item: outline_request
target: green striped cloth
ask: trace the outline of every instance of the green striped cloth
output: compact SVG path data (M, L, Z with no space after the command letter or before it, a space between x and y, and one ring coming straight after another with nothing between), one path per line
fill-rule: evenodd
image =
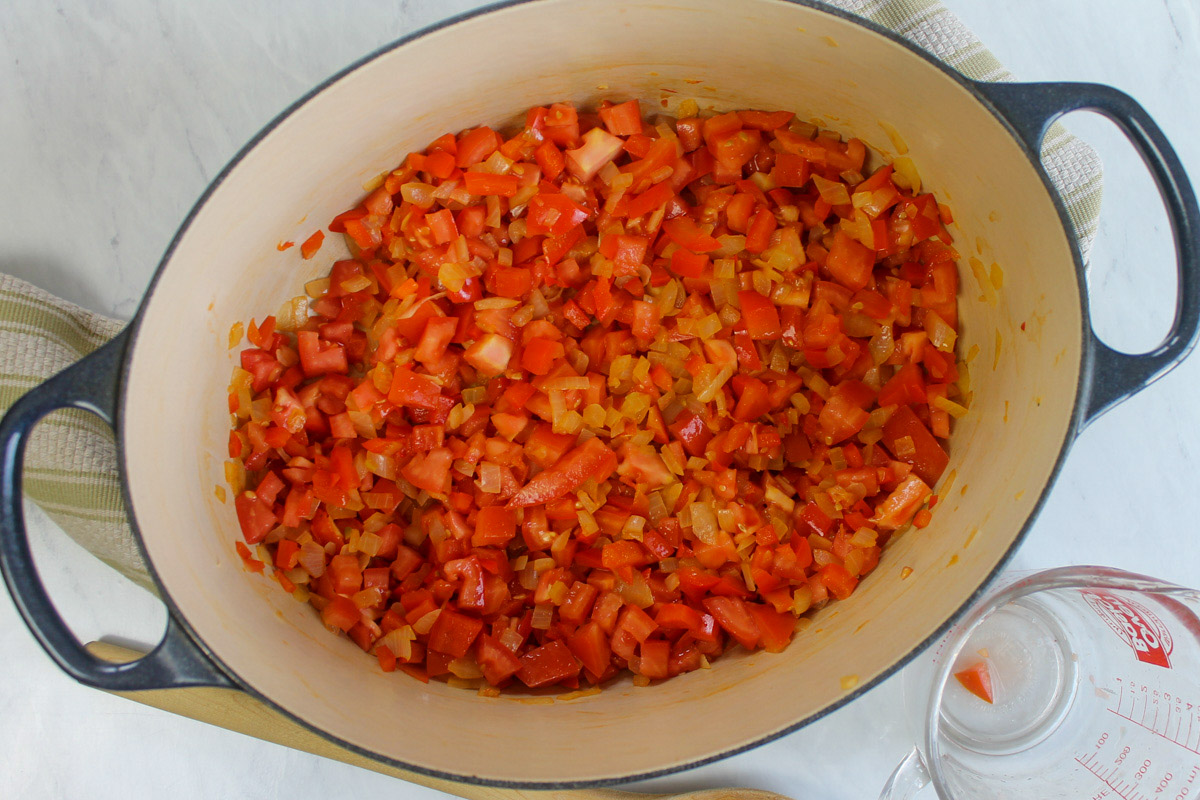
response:
M111 431L100 419L81 411L57 411L36 428L27 451L24 490L28 496L85 548L135 582L153 591L154 587L136 547L123 508ZM5 410L25 392L91 352L117 333L124 324L71 305L19 279L0 274L0 410ZM832 5L890 28L973 79L1001 81L1012 77L959 20L935 0L828 0ZM1095 233L1101 198L1101 162L1093 150L1056 124L1052 127L1043 148L1043 163L1070 213L1085 259Z
M824 0L827 4L860 16L892 30L970 78L985 81L1010 81L1015 78L984 46L969 29L937 0ZM1100 158L1090 146L1073 136L1059 122L1049 128L1042 147L1043 166L1057 189L1075 229L1083 257L1087 260L1097 228L1102 196L1102 166Z
M26 451L23 491L84 548L140 585L153 590L153 586L137 550L124 513L112 431L103 420L87 412L73 409L53 412L34 429ZM0 408L6 410L25 392L97 349L122 329L124 323L81 309L13 276L0 274Z

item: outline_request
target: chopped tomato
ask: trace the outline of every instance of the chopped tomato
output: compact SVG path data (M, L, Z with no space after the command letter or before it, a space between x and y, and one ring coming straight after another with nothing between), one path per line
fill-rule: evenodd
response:
M487 634L481 634L478 639L476 659L487 681L494 686L502 685L521 668L521 662L512 651L508 649L498 640Z
M835 233L833 243L828 253L825 266L836 281L853 290L863 289L869 282L876 255L869 249L840 230Z
M561 497L590 478L599 482L606 480L617 469L617 456L597 438L589 440L561 458L558 462L529 481L509 502L509 506L526 506L544 504Z
M518 177L514 175L505 175L468 171L463 174L463 183L466 190L470 195L487 196L491 195L509 197L515 196L520 186Z
M483 628L483 623L474 617L444 607L439 613L429 633L428 645L431 650L458 658L465 656Z
M610 664L612 656L608 637L601 626L595 621L588 621L569 636L567 643L572 653L592 675L599 677L605 674Z
M703 606L716 620L719 625L740 644L747 649L754 649L759 642L761 634L755 617L741 598L725 596L714 596L703 599Z
M688 216L680 216L664 221L662 230L680 247L698 253L706 253L720 248L720 242L702 229Z
M615 136L630 136L640 134L643 129L639 102L635 99L621 104L603 107L599 110L599 114L609 132Z
M777 307L767 298L755 291L749 290L738 292L738 299L741 306L741 311L748 333L753 340L773 340L781 337L781 323Z
M539 195L530 201L526 217L527 221L527 233L531 235L562 235L589 218L589 212L564 194Z
M507 508L495 506L490 506L479 510L472 538L472 544L477 547L505 546L516 534L517 519L515 512Z
M521 665L516 674L519 679L529 687L533 688L561 682L578 674L581 665L564 642L557 639L528 652L520 660Z
M301 255L305 260L310 259L315 255L320 248L324 240L325 236L323 231L318 230L302 243L301 248Z
M994 703L994 696L990 672L987 663L982 660L965 669L955 673L955 677L965 689L986 702L990 704Z
M899 406L884 425L882 442L897 460L911 464L915 472L930 484L934 484L948 466L949 457L945 450L916 415L909 406Z
M576 149L566 151L565 155L567 168L574 176L584 181L591 181L605 164L609 163L622 152L624 144L622 140L600 128L594 128L583 135L583 145Z
M748 110L664 122L645 118L637 99L582 112L566 102L528 110L522 127L501 133L487 126L445 134L386 174L384 182L327 225L350 241L352 256L332 263L327 279L306 284L307 315L281 314L251 325L224 401L235 422L228 442L241 563L312 603L327 626L374 654L382 671L507 688L600 685L626 670L656 681L696 669L735 646L778 652L795 636L797 615L849 597L876 567L890 531L933 521L932 487L948 467L952 417L966 405L956 353L958 276L949 209L896 183L891 165L865 164L866 146L795 122L792 112ZM306 259L318 252L320 231L300 247Z
M892 530L900 527L910 521L924 502L931 495L931 490L918 475L908 475L900 483L878 507L872 521L879 527L886 530Z

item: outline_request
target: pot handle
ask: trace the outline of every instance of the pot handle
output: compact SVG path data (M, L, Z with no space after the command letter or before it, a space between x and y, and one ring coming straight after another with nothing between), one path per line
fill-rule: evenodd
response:
M209 661L169 613L165 636L150 654L130 663L114 664L93 657L74 637L52 604L37 574L26 533L22 504L22 478L25 447L32 429L44 416L58 409L75 408L89 411L115 427L121 369L128 336L128 328L98 350L22 396L0 421L0 571L19 612L39 643L63 670L81 683L112 691L130 691L197 686L235 687L229 678Z
M1196 342L1200 319L1200 216L1193 188L1180 161L1159 127L1137 101L1118 89L1106 85L1083 83L974 83L976 89L987 98L1037 158L1045 131L1057 118L1070 111L1087 110L1098 112L1115 123L1139 151L1157 186L1165 205L1175 243L1178 285L1175 315L1169 334L1157 348L1142 354L1127 354L1116 351L1100 340L1089 323L1085 352L1083 383L1085 390L1080 428L1169 372L1190 352Z

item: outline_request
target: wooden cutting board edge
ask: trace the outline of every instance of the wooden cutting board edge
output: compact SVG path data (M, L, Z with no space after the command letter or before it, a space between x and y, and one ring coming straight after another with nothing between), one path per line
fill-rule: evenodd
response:
M280 714L247 693L232 689L202 687L196 688L118 692L110 693L145 705L273 743L395 777L408 782L470 800L789 800L780 795L749 789L713 789L668 796L604 789L566 790L530 790L508 789L464 783L431 777L391 766L345 749ZM143 653L105 642L92 642L86 645L88 651L98 658L115 663L125 663L141 657Z
M544 791L509 789L463 783L432 777L394 767L343 748L280 714L247 693L230 689L201 687L197 688L119 692L110 693L149 706L287 747L388 775L435 790L471 800L545 800L561 798L572 800L646 800L651 795L615 790ZM133 661L144 654L120 646L104 642L90 642L86 648L96 657L115 663Z

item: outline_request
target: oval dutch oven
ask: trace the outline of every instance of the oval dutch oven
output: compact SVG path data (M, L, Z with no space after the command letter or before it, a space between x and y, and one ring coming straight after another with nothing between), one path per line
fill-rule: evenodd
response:
M807 724L878 684L946 628L1006 563L1038 512L1071 441L1094 417L1157 378L1188 353L1197 331L1197 205L1179 160L1141 106L1113 88L1082 84L984 84L971 82L888 32L817 4L778 1L532 0L469 14L402 40L345 70L286 111L249 143L208 189L177 233L132 324L109 345L21 398L0 425L4 454L0 472L0 567L25 621L57 664L82 683L123 690L210 685L240 687L337 743L395 766L460 780L538 788L595 785L669 773L732 754ZM359 200L364 183L447 130L514 124L528 107L562 99L587 104L637 96L651 109L691 96L719 108L781 108L823 118L843 132L878 140L879 120L889 121L906 141L926 183L951 205L963 239L983 238L1007 277L995 306L962 293L960 352L981 349L971 366L972 410L958 422L949 447L955 482L926 531L897 538L851 600L830 605L782 655L733 651L706 669L643 690L622 679L595 696L547 705L472 693L380 672L352 642L324 631L317 615L264 578L245 573L232 547L240 532L232 508L215 499L230 429L224 395L235 356L222 340L231 323L275 308L328 265L281 258L272 245L306 218L309 230ZM114 425L132 526L171 615L164 641L141 661L115 667L92 658L64 627L33 568L19 505L24 443L35 421L56 408L87 408ZM1178 251L1179 299L1170 337L1152 353L1129 357L1104 346L1091 331L1081 260L1066 215L1036 156L1050 121L1073 109L1093 109L1112 118L1140 150L1166 201ZM842 691L840 678L853 674L862 679L853 692Z

